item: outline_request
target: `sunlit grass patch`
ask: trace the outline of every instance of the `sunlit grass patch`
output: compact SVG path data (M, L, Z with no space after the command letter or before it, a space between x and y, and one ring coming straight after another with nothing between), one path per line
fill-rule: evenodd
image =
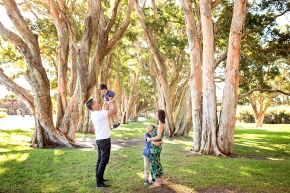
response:
M289 143L289 129L260 129L241 127L237 127L235 131L235 142L233 152L236 156L230 157L222 157L195 155L189 150L194 146L192 137L187 138L181 137L163 139L164 143L162 149L161 160L164 170L164 177L168 180L161 190L174 192L191 192L209 189L213 190L224 187L237 192L249 192L253 193L266 192L284 193L290 190L289 182L290 176L289 170L290 166ZM33 131L13 130L15 131L0 131L0 175L1 187L0 192L19 192L23 193L38 192L108 192L112 193L133 192L155 192L143 184L143 157L142 152L145 144L136 143L131 146L121 146L121 144L112 144L120 147L111 152L110 161L106 169L105 176L113 186L106 190L95 190L95 164L97 156L97 150L84 151L80 149L31 149L28 142L33 135ZM112 130L112 140L126 141L135 140L142 141L148 125L156 121L143 119L142 122L132 122ZM91 139L95 138L95 134L81 134L77 133L76 136ZM191 131L189 136L193 136Z

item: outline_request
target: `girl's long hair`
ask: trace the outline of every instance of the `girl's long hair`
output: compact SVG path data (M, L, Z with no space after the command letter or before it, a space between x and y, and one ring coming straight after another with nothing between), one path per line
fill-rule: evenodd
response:
M163 110L157 110L157 116L160 121L164 124L165 124L165 117L166 119L165 111Z

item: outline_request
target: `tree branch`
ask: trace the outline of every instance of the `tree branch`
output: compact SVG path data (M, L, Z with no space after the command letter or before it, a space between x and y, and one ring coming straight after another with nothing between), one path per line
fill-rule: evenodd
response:
M4 73L2 68L0 68L0 80L1 84L5 86L7 90L11 91L12 92L17 95L17 96L23 100L23 101L31 111L32 112L34 112L35 111L34 106L34 99L32 95L25 89L17 84L13 81L7 76Z
M265 89L259 88L255 88L253 89L252 89L246 93L243 94L238 97L238 100L243 98L244 97L245 97L251 94L256 91L264 92L268 92L275 93L275 92L290 96L290 93L287 93L281 90L275 89L277 90Z
M221 0L217 0L213 1L210 3L211 9L212 10L216 7L221 3Z
M108 25L107 24L106 31L108 33L110 31L112 27L115 22L118 11L118 7L120 3L120 0L115 0L115 2L114 7L112 11L113 13Z
M109 53L121 38L123 36L127 29L130 23L130 17L133 10L134 4L134 0L128 0L128 6L125 19L123 23L119 29L118 27L118 29L113 36L109 41L106 48L106 53Z
M214 64L214 69L218 68L217 67L221 62L226 60L227 58L227 52L226 52L223 54L218 58L216 60Z
M262 31L277 18L283 15L289 11L290 9L290 7L281 13L275 16L275 17L268 21L268 23L267 23L261 28L251 30L244 33L243 34L242 38L243 40L245 36L246 38L246 36L255 32L260 32Z
M277 52L288 53L290 50L288 49L267 49L269 50L265 49L260 49L256 47L255 47L251 44L245 39L243 41L252 49L256 51L267 53L273 53Z

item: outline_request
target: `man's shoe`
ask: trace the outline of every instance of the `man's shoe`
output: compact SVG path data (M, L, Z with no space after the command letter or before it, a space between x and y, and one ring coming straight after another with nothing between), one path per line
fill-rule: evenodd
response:
M100 183L102 184L97 184L96 188L106 188L112 186L110 185L106 185L108 184Z
M109 179L103 179L103 182L105 182L109 181Z

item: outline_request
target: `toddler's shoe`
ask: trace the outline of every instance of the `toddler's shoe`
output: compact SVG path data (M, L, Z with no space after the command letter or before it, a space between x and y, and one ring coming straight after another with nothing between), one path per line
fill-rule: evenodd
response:
M116 128L121 124L119 123L115 125L113 125L113 128Z
M149 184L149 180L145 180L144 183L145 185Z

